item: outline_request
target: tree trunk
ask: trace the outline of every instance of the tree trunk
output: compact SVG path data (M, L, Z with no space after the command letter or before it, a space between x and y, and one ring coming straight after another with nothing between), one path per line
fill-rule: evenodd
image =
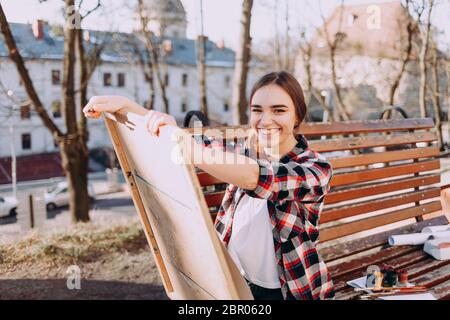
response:
M74 5L74 0L65 0L67 17L64 32L64 46L63 77L62 92L64 111L64 118L67 130L67 136L60 140L59 143L63 167L67 177L69 196L69 209L72 222L84 221L89 221L89 199L87 187L87 172L88 152L84 142L84 136L86 132L86 125L84 124L82 130L84 131L80 134L77 124L77 115L75 85L75 76L76 46L81 30L77 30L72 24L69 13L73 11ZM85 78L87 74L84 66L83 71L80 77ZM84 88L84 98L86 101L86 88Z
M413 22L412 18L408 16L408 22L406 27L407 37L407 41L406 45L405 50L401 52L402 56L401 61L401 66L399 72L396 76L390 88L389 99L388 105L392 106L394 105L395 95L397 91L404 73L407 65L410 60L412 49L413 26ZM383 119L391 119L391 109L384 114ZM409 1L406 1L406 11L409 7Z
M434 3L434 0L429 0L429 6L425 29L422 34L422 45L420 55L420 70L421 76L420 80L419 97L419 102L421 117L427 117L426 100L427 78L427 68L426 61L428 52L429 40L431 24L431 16Z
M289 22L289 0L284 0L286 1L285 8L285 60L284 69L288 72L292 72L291 68L290 57L290 40L289 33L290 29Z
M86 222L90 220L89 213L89 196L87 188L88 154L85 152L87 151L80 142L80 139L68 140L70 139L65 139L59 143L59 144L62 161L62 165L67 177L67 180L69 188L69 209L72 223L81 222Z
M208 118L207 96L206 79L205 51L206 37L202 35L198 37L197 44L198 48L197 61L199 80L200 98L200 109L203 114Z
M154 109L155 91L154 80L153 69L152 65L151 58L148 52L146 50L147 54L147 63L148 69L147 74L144 69L144 72L148 82L149 93L148 98L149 99L146 106L145 107L150 110Z
M336 66L335 55L335 48L330 48L330 57L332 76L332 84L336 95L337 103L338 108L340 117L344 120L347 121L351 119L351 117L348 113L347 109L343 101L341 93L341 89L339 85L337 83ZM334 113L335 120L340 120L335 117Z
M312 80L311 60L312 52L312 48L311 43L305 42L305 47L300 47L302 54L302 58L307 78L307 83L308 99L307 104L308 108L311 100L311 97L315 97L320 104L324 111L324 113L328 113L328 118L331 122L333 120L330 108L325 102L320 94L317 89L314 88Z
M233 122L236 124L245 124L248 122L247 111L248 108L246 95L248 68L249 70L249 63L251 55L251 39L250 35L251 15L253 0L243 0L241 22L240 42L236 54L234 75L232 100L233 112Z
M143 0L138 0L139 13L140 17L142 31L143 33L147 51L149 52L151 59L151 63L153 72L157 79L161 93L164 111L165 113L169 113L169 108L168 101L166 93L166 87L162 77L159 65L159 61L157 49L153 42L153 37L152 33L148 30L147 26L148 20L146 16L145 16Z
M432 50L432 67L433 87L431 97L432 95L432 100L434 109L435 119L435 125L438 135L438 144L441 151L444 151L443 141L442 124L441 113L442 111L440 101L440 93L439 80L438 63L439 65L438 56L438 50L435 43L433 43Z

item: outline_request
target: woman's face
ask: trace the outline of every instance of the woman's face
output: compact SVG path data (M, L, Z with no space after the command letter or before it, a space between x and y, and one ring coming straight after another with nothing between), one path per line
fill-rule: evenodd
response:
M260 146L265 147L273 147L281 144L294 135L294 127L297 121L294 103L286 91L274 83L258 89L253 96L250 107L250 124L252 129L256 130Z

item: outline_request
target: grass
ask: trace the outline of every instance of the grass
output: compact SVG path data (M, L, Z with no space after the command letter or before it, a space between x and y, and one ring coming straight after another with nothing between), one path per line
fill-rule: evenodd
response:
M36 263L54 265L65 263L70 264L95 261L104 255L116 252L139 252L142 250L148 250L148 245L142 227L138 221L130 221L125 224L109 225L99 225L91 223L81 223L61 232L46 234L32 233L22 240L14 244L0 245L0 264L8 268L14 268L14 266L26 264L32 265Z

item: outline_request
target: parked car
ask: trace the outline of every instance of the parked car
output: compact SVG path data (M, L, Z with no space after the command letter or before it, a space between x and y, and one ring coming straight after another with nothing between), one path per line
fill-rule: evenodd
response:
M16 215L17 201L17 199L13 197L0 197L0 217L12 216Z
M53 210L59 207L63 206L67 206L69 203L69 198L68 185L66 181L63 181L47 189L47 191L44 195L47 210ZM91 183L88 183L88 191L90 204L95 201L95 195L93 187Z

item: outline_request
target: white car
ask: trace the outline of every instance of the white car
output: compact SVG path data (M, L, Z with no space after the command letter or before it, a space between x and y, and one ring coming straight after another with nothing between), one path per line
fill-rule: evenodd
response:
M12 197L0 197L0 217L13 216L16 214L16 210L17 206L18 203L16 198Z
M67 182L63 181L54 186L50 187L44 195L47 210L53 210L59 207L63 206L67 206L69 203L69 197L68 186ZM95 195L92 184L88 183L88 187L89 201L92 203L95 199Z

